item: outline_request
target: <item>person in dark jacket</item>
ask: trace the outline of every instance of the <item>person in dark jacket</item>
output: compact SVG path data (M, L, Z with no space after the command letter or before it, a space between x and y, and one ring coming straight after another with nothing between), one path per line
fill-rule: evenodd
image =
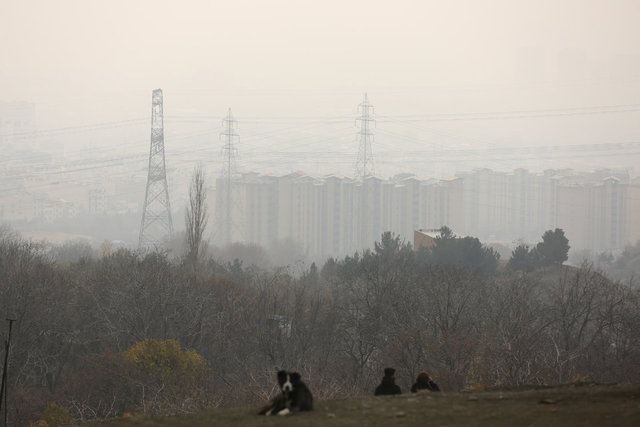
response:
M411 392L414 393L421 391L432 391L439 392L440 390L438 386L426 372L422 372L416 377L416 382L411 386Z
M384 376L380 385L376 389L374 395L388 395L401 394L401 390L399 386L395 384L395 368L386 368L384 371Z

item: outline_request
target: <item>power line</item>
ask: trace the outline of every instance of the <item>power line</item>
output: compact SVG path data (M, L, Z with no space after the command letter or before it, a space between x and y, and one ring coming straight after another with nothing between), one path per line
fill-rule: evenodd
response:
M94 131L114 128L138 124L150 120L147 118L139 118L133 119L116 121L99 123L87 125L81 125L31 131L0 134L0 138L22 139L35 138L63 134L75 133L85 131Z
M379 122L395 121L417 121L476 120L486 120L547 117L601 114L610 114L636 112L640 111L640 104L618 104L614 105L608 105L551 109L510 110L483 112L477 112L399 115L390 115L378 116ZM148 117L122 120L39 130L26 132L17 132L0 134L0 138L33 138L86 131L96 131L138 124L148 121ZM246 118L242 123L253 124L288 122L298 123L302 122L317 123L340 122L347 122L351 120L349 116L257 116ZM217 120L215 116L189 115L166 116L167 121L197 122Z
M555 117L585 115L625 113L640 111L640 104L621 104L615 105L588 107L580 107L560 109L520 110L507 111L485 112L458 113L444 114L420 115L401 115L379 116L381 122L386 121L383 119L403 119L407 121L436 121L459 120L485 120L508 119L531 118Z

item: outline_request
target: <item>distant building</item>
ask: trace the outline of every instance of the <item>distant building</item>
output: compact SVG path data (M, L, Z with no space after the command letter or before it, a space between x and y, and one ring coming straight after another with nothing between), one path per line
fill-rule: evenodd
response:
M91 188L88 192L89 204L89 214L101 214L105 212L106 208L106 191L104 187Z
M436 246L435 238L440 234L440 229L421 230L415 230L413 243L415 252L421 248L428 248Z
M640 239L640 235L637 224L640 217L640 211L637 203L634 199L638 193L638 186L630 182L628 176L623 173L602 177L595 174L591 176L585 175L571 177L564 180L558 178L555 188L555 222L554 227L563 228L572 248L579 249L589 249L595 254L603 252L618 252L628 245L633 244Z
M75 218L78 214L78 208L73 202L62 199L51 200L44 197L34 199L34 217L37 218L42 219L45 223L50 224L61 218Z
M35 139L33 134L36 129L36 117L35 104L26 102L0 102L0 148L5 150L9 147L18 147L21 149L32 149L34 144Z
M428 248L436 246L436 240L441 234L441 229L439 228L437 229L424 229L414 230L414 251L416 251L423 247ZM454 232L452 232L452 237L459 238L460 236Z
M4 221L29 221L34 218L33 200L31 195L26 194L22 194L18 192L12 192L7 196L0 198L0 219Z
M629 184L627 196L628 204L627 202L628 220L628 244L634 244L640 240L640 177L638 177Z
M640 227L638 223L640 182L631 183L626 172L598 171L587 174L578 174L572 171L547 171L537 175L520 168L510 173L494 172L488 169L479 169L438 180L422 181L409 173L385 180L372 176L360 181L333 175L317 178L298 172L282 176L245 174L235 183L238 203L234 203L232 240L269 247L279 240L290 240L300 244L306 253L313 256L341 256L372 247L385 231L392 231L406 241L414 240L414 245L430 245L428 238L420 236L415 230L437 230L444 225L462 235L473 236L485 241L512 242L518 240L537 243L545 231L556 227L564 229L572 249L589 249L595 252L620 250L640 238ZM224 206L219 198L216 204L217 218Z

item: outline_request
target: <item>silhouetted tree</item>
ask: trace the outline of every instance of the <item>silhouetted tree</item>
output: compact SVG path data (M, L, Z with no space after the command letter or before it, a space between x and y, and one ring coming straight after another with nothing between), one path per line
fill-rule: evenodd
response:
M514 270L527 271L531 271L545 264L544 261L536 246L532 248L529 245L522 243L513 250L512 255L507 264L507 268Z
M540 254L545 265L560 265L568 259L568 252L570 248L568 241L562 229L556 228L554 231L548 230L542 236L543 241L536 246L537 252Z
M189 203L186 210L185 219L187 243L187 258L195 264L198 260L202 246L203 235L207 224L207 209L205 185L205 177L201 167L196 167L193 172L192 179L189 189Z
M500 256L495 250L481 244L480 240L472 237L456 238L448 227L444 226L440 230L440 235L435 238L436 245L430 249L429 262L435 265L457 265L466 268L479 271L486 275L495 274Z
M304 283L308 283L312 285L316 285L318 284L319 276L317 267L314 261L310 266L308 271L304 273L302 278Z
M520 243L512 252L512 254L507 264L507 267L513 270L517 270L526 271L530 269L529 259L530 249L528 245L524 243Z

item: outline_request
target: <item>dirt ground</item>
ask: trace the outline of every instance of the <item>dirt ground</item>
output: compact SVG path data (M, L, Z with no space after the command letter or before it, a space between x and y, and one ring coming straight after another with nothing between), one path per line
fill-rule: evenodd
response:
M137 417L96 423L101 426L125 427L130 426L336 426L560 426L640 426L640 385L611 385L577 384L548 388L525 388L514 390L499 390L476 392L452 393L447 392L435 393L404 394L397 396L364 397L336 400L316 401L314 411L284 417L278 416L265 417L256 415L259 408L243 409L214 409L197 414L174 417Z

